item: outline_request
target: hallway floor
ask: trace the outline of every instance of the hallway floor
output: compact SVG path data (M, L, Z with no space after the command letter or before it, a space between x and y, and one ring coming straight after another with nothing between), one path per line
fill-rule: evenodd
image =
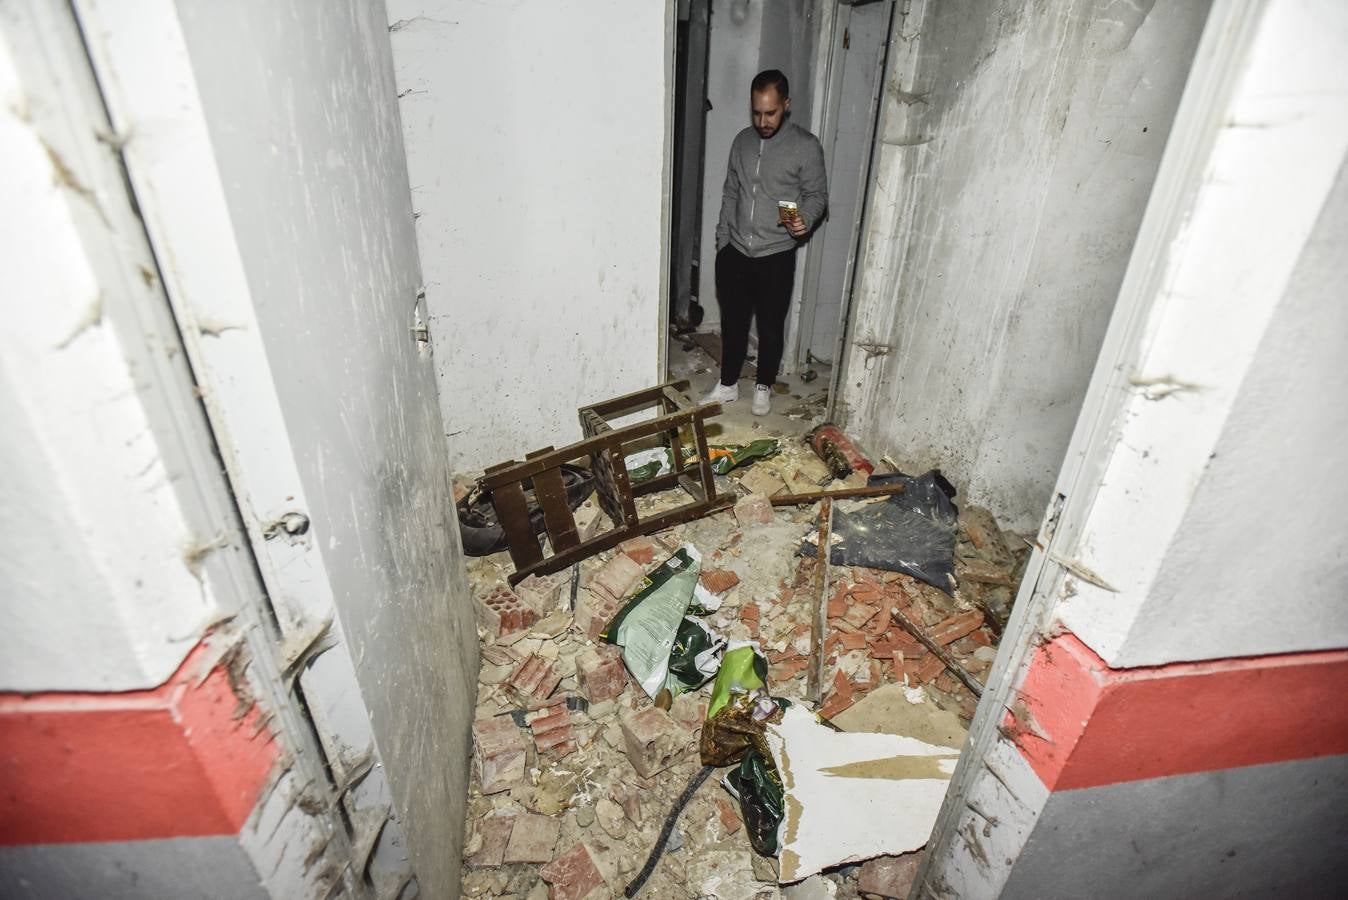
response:
M574 606L570 570L508 588L512 564L507 552L468 560L469 577L478 608L482 658L474 730L475 757L466 820L463 895L471 897L616 897L641 869L681 791L702 768L698 746L712 684L654 704L601 632L650 574L683 546L700 558L700 585L720 602L702 621L727 641L754 641L766 658L771 695L798 702L806 698L815 561L798 552L819 515L817 505L773 508L755 520L729 510L625 544L579 563ZM951 595L898 572L834 565L828 568L823 714L844 730L900 734L958 749L977 698L890 617L898 609L931 633L977 680L985 679L996 651L993 615L1009 608L1025 554L1023 541L1002 533L985 510L961 510L956 545L957 590ZM910 877L918 853L832 869L797 886L779 886L776 861L752 850L740 805L721 783L723 770L696 789L640 897L899 896L894 878ZM769 437L780 441L777 454L718 476L718 491L743 495L843 488L803 440L823 418L830 372L825 367L812 382L780 378L771 416L752 416L747 398L730 404L707 425L711 444L741 444ZM717 378L717 365L707 351L674 338L670 346L670 378L690 380L693 397L704 395ZM680 490L637 498L642 518L686 500ZM855 511L871 501L836 501L835 510Z

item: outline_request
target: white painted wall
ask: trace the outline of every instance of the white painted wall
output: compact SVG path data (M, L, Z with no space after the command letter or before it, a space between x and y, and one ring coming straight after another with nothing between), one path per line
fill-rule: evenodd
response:
M1111 665L1127 666L1346 647L1348 643L1348 534L1341 511L1348 492L1336 463L1348 429L1342 400L1348 379L1342 355L1348 320L1343 308L1345 219L1348 215L1348 120L1342 115L1348 76L1339 61L1348 46L1348 8L1325 0L1270 5L1251 49L1209 95L1196 93L1211 133L1176 147L1176 169L1187 160L1190 180L1203 178L1168 221L1160 218L1138 238L1138 259L1121 293L1118 331L1131 337L1097 375L1114 405L1100 404L1111 442L1076 490L1090 492L1090 511L1077 523L1070 558L1100 583L1081 582L1059 610L1058 617Z
M189 404L191 382L181 358L173 359L172 323L155 310L161 302L151 259L125 195L115 157L90 138L102 119L100 100L87 74L62 57L60 35L50 34L44 47L26 10L0 7L0 207L0 269L6 273L5 299L0 304L0 577L0 691L121 691L155 687L167 679L222 609L200 560L188 555L218 536L184 504L186 467L173 454L174 424L158 378L176 387Z
M287 659L328 625L335 644L306 671L301 681L336 783L351 778L363 756L381 765L423 894L448 897L457 884L471 709L474 703L477 645L448 492L449 477L431 359L413 335L420 275L384 7L366 3L151 3L128 10L91 0L77 4L118 130L128 137L125 159L254 549L280 625ZM369 779L348 800L360 844L382 824L379 778ZM304 535L268 537L268 525L287 510L309 516Z
M914 2L902 29L905 45L894 52L879 126L883 148L877 166L841 391L842 417L868 447L916 468L938 466L967 489L963 501L986 505L1012 527L1031 531L1041 517L1084 396L1208 7L1206 2L1039 4L986 0L964 4Z
M456 471L474 470L552 444L558 446L579 439L578 406L658 383L665 336L662 302L666 289L668 131L672 108L673 7L667 2L557 2L550 0L480 3L463 0L390 0L388 10L403 130L450 463Z

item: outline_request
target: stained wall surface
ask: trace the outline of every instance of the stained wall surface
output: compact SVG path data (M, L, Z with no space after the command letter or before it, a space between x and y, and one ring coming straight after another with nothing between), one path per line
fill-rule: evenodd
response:
M915 468L938 466L967 488L966 501L986 505L1012 527L1032 531L1041 518L1094 366L1209 4L1176 0L1136 3L1036 4L983 0L977 2L913 4L892 61L882 103L881 148L859 269L848 365L841 383L842 417L869 448Z
M467 775L468 723L475 697L476 642L449 493L449 477L432 364L412 336L420 276L384 6L362 2L218 4L185 0L178 7L249 291L311 524L307 539L317 542L377 745L408 839L421 889L426 896L448 896L454 892Z
M454 471L471 471L551 444L559 446L580 438L577 407L656 383L665 328L660 315L665 278L667 126L673 103L670 79L673 9L662 2L557 3L552 0L494 3L391 0L388 15L400 108L448 450Z

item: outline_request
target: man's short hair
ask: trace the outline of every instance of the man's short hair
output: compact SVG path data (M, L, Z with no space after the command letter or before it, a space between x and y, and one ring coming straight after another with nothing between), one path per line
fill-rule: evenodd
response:
M770 88L776 88L781 99L789 99L789 83L787 77L782 71L775 69L769 69L761 72L754 77L751 84L751 93L761 93Z

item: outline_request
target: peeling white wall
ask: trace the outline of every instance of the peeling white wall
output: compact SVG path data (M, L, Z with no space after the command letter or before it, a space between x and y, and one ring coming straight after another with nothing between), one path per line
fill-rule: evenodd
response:
M217 535L183 503L185 469L172 453L171 400L156 390L166 381L189 403L191 382L182 360L171 357L175 343L152 273L154 264L126 198L116 158L78 129L96 128L103 111L89 76L53 50L61 38L47 34L51 47L35 42L28 10L0 7L0 157L6 161L0 189L0 268L7 282L0 308L0 558L0 691L122 691L156 687L167 679L222 610L191 548L210 544Z
M661 305L666 288L668 126L672 110L673 8L666 2L519 0L489 4L460 0L390 0L388 19L445 430L452 469L468 472L551 444L558 446L580 439L577 407L658 383L665 330Z
M1042 515L1080 408L1209 5L1178 0L1135 3L1027 4L1005 0L938 4L913 2L892 59L879 127L882 138L841 389L842 417L868 448L916 468L938 466L966 489L964 500L989 506L1007 525L1032 531Z
M346 797L359 847L372 840L390 813L398 820L385 835L405 834L419 886L426 896L451 896L457 883L467 777L468 725L475 698L477 645L449 494L449 476L431 358L415 338L420 275L385 12L381 3L153 2L134 7L80 0L80 18L118 131L127 138L124 158L283 639L283 669L326 631L325 650L300 678L335 783L356 782L362 761L382 768ZM271 527L284 512L307 516L308 530L288 535ZM387 810L381 777L386 774L394 809Z

